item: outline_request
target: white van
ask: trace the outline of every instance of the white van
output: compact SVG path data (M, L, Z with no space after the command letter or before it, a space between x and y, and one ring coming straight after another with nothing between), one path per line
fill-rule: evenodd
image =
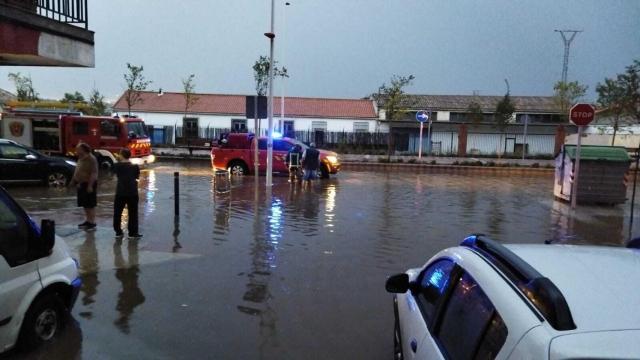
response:
M81 284L78 271L78 264L69 254L68 248L62 239L56 239L54 222L45 219L39 228L1 186L0 188L0 353L14 347L18 342L26 348L32 348L53 340L64 326L69 313L77 298Z

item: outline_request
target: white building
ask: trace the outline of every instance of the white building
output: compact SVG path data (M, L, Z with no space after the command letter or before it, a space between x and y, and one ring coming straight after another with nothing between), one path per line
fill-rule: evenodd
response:
M158 136L156 130L171 131L174 127L178 127L178 137L202 138L211 137L212 130L220 131L255 132L254 119L246 119L246 95L196 94L198 100L185 112L185 97L183 93L172 93L142 92L141 101L133 106L130 113L144 119L146 124L154 127L153 137ZM300 131L343 132L375 132L381 130L374 101L367 99L339 99L292 97L284 97L284 116L280 115L281 97L274 97L274 127L286 136ZM114 106L114 112L124 115L129 112L123 94ZM260 125L261 133L265 133L267 128L267 120L263 119Z

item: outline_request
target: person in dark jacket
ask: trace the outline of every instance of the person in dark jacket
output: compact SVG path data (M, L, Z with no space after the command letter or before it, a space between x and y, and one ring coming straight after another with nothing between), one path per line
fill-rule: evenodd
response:
M302 156L302 166L304 170L304 175L303 180L308 184L313 179L317 178L317 170L320 164L319 158L320 154L316 148L315 143L311 142L310 147L305 150Z
M139 167L130 162L131 152L129 149L123 149L120 151L121 159L118 163L114 164L113 171L117 178L117 182L116 193L114 203L114 208L113 227L117 237L123 237L123 232L121 228L122 214L126 205L128 212L128 234L129 238L138 238L142 237L138 228L138 204L139 200L138 191L138 181L140 173Z
M289 151L286 157L285 162L289 169L289 182L293 182L295 180L299 181L301 177L300 174L300 167L302 155L303 153L301 145L295 144Z

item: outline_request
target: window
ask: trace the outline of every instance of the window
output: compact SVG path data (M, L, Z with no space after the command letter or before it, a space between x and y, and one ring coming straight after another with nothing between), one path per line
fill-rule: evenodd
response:
M103 120L100 124L100 132L101 137L119 137L120 131L120 127L119 123L109 120Z
M22 264L27 259L28 249L28 242L29 234L28 225L25 221L7 200L0 194L0 255L4 257L8 264L13 267Z
M231 128L232 132L239 133L246 133L247 131L247 120L245 119L232 119L231 122Z
M312 121L312 130L316 131L320 130L321 131L326 131L327 129L327 122L325 121Z
M84 121L74 121L72 126L72 130L74 135L88 135L89 133L89 126L88 122Z
M199 137L199 133L198 118L192 118L186 117L184 118L183 119L183 137L188 138L197 138Z
M430 324L434 319L438 303L444 294L447 287L452 270L454 266L453 262L444 258L443 260L439 260L430 265L423 273L420 278L420 291L418 295L417 300L421 308L427 324Z
M369 123L367 122L354 122L354 132L358 133L369 132Z
M293 146L293 145L286 141L280 140L274 140L274 151L281 151L288 152Z
M450 359L491 358L495 356L487 356L487 354L497 354L506 340L507 330L501 318L484 292L470 275L465 273L460 276L447 304L441 319L441 325L436 335Z
M28 150L24 148L17 146L8 144L0 145L0 155L5 159L25 159L25 156L29 154Z
M148 136L146 127L143 122L139 121L136 121L132 122L127 122L126 124L127 130L127 134L130 136L135 134L134 138L144 138Z
M292 120L285 120L283 123L283 135L287 137L295 137L295 132L294 121Z
M267 148L267 139L259 139L258 142L258 146L259 150L266 150Z

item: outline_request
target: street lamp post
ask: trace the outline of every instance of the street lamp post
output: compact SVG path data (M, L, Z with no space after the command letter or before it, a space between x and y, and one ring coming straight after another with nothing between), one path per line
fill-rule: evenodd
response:
M285 89L286 77L281 75L282 83L282 91L280 105L281 105L280 112L280 133L284 135L284 123L285 101ZM283 10L283 16L282 39L282 53L281 58L283 67L285 63L284 61L285 55L285 45L286 23L286 12L287 6L291 6L290 2L285 2L285 6Z
M271 0L271 21L270 32L264 35L270 39L270 55L268 77L268 137L267 141L266 178L266 186L270 188L273 184L272 180L273 164L273 88L274 66L274 43L275 35L274 30L275 4L275 0Z

